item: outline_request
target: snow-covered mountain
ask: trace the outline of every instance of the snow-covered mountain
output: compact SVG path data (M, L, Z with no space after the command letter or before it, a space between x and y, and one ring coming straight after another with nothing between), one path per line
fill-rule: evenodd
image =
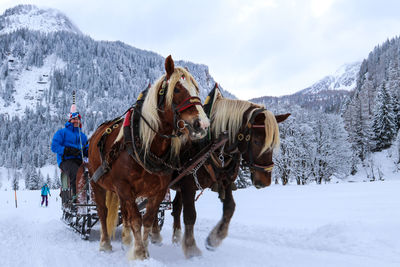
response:
M59 11L54 9L45 9L39 8L33 5L19 5L17 6L6 10L2 16L0 16L0 35L16 31L17 30L23 28L36 31L40 31L46 33L57 31L66 31L81 34L81 31L63 14Z
M349 95L352 90L356 88L357 79L361 64L361 62L355 62L350 64L346 64L340 67L333 75L329 75L316 82L311 86L297 92L297 93L280 97L273 97L267 96L251 99L254 102L263 104L268 107L285 105L292 106L297 105L304 108L323 112L336 113L340 112L342 106L345 100Z
M19 168L27 164L41 166L46 163L53 163L55 157L48 151L49 139L60 126L64 124L71 104L72 91L76 91L78 108L84 119L83 131L90 134L99 124L122 114L135 102L138 95L150 83L154 83L165 71L165 58L157 53L136 48L120 42L98 41L78 32L65 16L54 10L43 10L33 6L19 6L8 10L0 18L2 31L8 34L0 34L0 122L1 126L0 131L0 166L15 166ZM186 67L198 82L200 89L200 96L203 101L215 83L206 65L176 60L172 54L176 66ZM234 97L228 92L223 90L225 97ZM42 24L34 22L47 20L49 24ZM32 18L31 23L26 17ZM29 153L34 145L34 151Z
M360 69L361 62L355 62L350 64L346 64L342 66L332 75L327 76L315 83L311 86L300 91L299 93L304 94L315 94L319 93L323 91L332 90L342 90L349 91L353 90L356 86L356 81L357 75Z

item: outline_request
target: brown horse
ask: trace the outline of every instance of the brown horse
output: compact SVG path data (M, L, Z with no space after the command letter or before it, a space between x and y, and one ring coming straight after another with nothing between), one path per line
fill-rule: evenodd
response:
M135 109L133 113L140 112L140 133L132 142L142 147L138 152L143 158L136 157L127 151L126 145L122 145L123 149L117 150L125 133L121 123L114 121L104 123L95 131L90 140L89 155L89 173L91 177L102 164L104 158L113 158L111 168L97 182L91 181L98 213L101 224L100 250L111 250L110 233L106 225L107 215L115 217L115 213L118 209L118 205L113 205L113 208L106 206L106 192L116 192L120 202L124 225L123 238L127 244L130 238L128 228L132 229L135 244L130 253L130 258L137 259L143 259L148 258L148 238L160 204L166 193L173 169L179 160L180 147L189 141L204 138L209 125L209 121L199 101L198 85L190 73L183 68L175 67L170 55L165 62L166 73L149 89L143 102L141 112ZM136 203L138 197L147 198L146 214L141 216ZM98 145L104 143L103 153L107 156L102 156ZM107 139L101 138L107 133ZM137 127L138 123L133 122L136 126L131 127Z
M247 101L224 99L216 87L214 98L208 105L212 105L210 116L211 122L211 138L216 139L222 132L227 131L229 135L229 144L215 154L192 176L186 176L172 188L177 190L173 205L173 210L172 214L174 218L173 231L173 242L178 244L181 240L181 233L180 216L183 202L183 210L185 229L182 246L186 258L202 255L196 244L193 231L196 218L195 201L196 190L204 188L211 188L219 193L219 197L223 204L223 213L222 218L210 233L206 241L206 247L211 250L215 249L227 235L229 224L235 209L235 203L232 195L232 191L239 169L240 161L250 168L252 182L258 188L269 186L271 182L271 173L273 166L272 157L274 148L279 147L279 132L278 123L283 121L291 114L279 115L275 116L262 106ZM192 146L191 153L196 154L196 146Z

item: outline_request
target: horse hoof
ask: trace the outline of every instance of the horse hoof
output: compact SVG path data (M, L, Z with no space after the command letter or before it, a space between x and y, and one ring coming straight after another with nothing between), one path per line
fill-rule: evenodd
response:
M110 252L112 251L112 247L111 244L105 243L106 244L101 244L99 250L102 251L106 252Z
M153 245L161 247L162 245L162 244L161 240L156 240L158 241L152 240L151 241L151 242Z
M218 247L214 244L213 243L211 240L210 236L208 236L206 240L205 245L206 249L210 251L215 251L217 248Z
M143 248L134 248L128 251L128 252L127 256L129 260L145 260L149 258L149 254L148 250L142 247Z
M128 251L131 246L130 244L126 244L122 243L121 245L121 249L124 251Z
M136 260L145 260L149 258L149 254L148 251L142 251L138 253L135 253L134 258Z
M175 245L180 245L182 237L181 236L181 230L179 229L175 231L174 232L172 238L172 244Z
M160 234L151 234L150 237L151 243L157 246L161 246L162 244L162 238Z
M196 257L198 257L202 256L202 253L200 249L196 246L193 247L189 248L188 247L185 251L185 257L188 259Z

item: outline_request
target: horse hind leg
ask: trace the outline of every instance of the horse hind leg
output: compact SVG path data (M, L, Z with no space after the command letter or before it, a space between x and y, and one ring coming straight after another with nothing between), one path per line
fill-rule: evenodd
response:
M173 223L173 228L172 243L176 245L181 243L181 238L182 240L181 233L181 223L180 218L182 210L182 196L180 191L176 191L176 194L172 204L173 210L172 209Z
M130 222L127 216L127 211L125 205L125 203L121 203L121 210L123 227L122 232L122 249L124 250L132 246L132 242L131 227Z
M97 185L93 183L92 184L92 185L95 201L97 205L97 209L99 218L101 225L101 230L100 245L99 250L102 251L111 251L112 249L110 238L107 231L107 225L106 221L107 217L106 196L106 191Z
M233 215L235 208L235 203L232 195L232 191L230 187L225 190L225 198L223 201L223 214L222 218L209 234L206 240L206 248L209 250L214 250L222 243L223 239L227 237L230 221Z
M182 244L182 248L184 252L185 257L189 259L190 258L201 256L202 254L201 250L197 247L196 242L194 236L194 225L185 225L185 231Z
M160 233L159 227L158 226L157 213L159 209L159 206L161 202L165 195L161 193L152 198L148 198L148 201L146 205L146 212L143 217L143 227L144 225L143 234L143 242L146 248L147 249L149 238L150 237L152 241L156 244L161 244L162 240ZM153 224L157 224L156 228Z
M195 189L190 188L186 189L182 189L183 210L183 214L185 227L184 238L183 236L182 247L183 251L186 258L190 258L195 257L203 255L202 254L201 250L197 247L196 242L194 236L194 225L196 220L195 199L195 193L196 193Z
M153 222L152 228L150 233L150 237L151 243L156 245L161 246L162 242L162 237L160 233L160 228L158 222L158 216L156 215Z

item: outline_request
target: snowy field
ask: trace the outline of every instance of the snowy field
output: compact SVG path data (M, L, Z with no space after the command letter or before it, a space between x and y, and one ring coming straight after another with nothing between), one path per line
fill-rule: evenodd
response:
M216 194L207 190L197 202L198 214L195 232L197 243L203 252L203 256L188 260L184 258L181 248L173 245L171 241L172 217L167 211L165 224L162 230L163 244L160 248L149 244L150 259L142 262L129 262L119 240L112 241L113 253L98 252L99 229L94 229L90 241L82 240L60 220L61 214L60 202L56 192L52 192L49 208L40 208L40 191L18 191L18 208L15 208L14 191L0 191L0 266L178 266L351 266L400 266L400 180L391 180L382 182L351 183L299 186L284 186L274 185L269 188L258 190L252 188L236 191L234 195L237 207L228 236L217 251L213 252L205 250L204 242L208 234L221 216L221 206Z

